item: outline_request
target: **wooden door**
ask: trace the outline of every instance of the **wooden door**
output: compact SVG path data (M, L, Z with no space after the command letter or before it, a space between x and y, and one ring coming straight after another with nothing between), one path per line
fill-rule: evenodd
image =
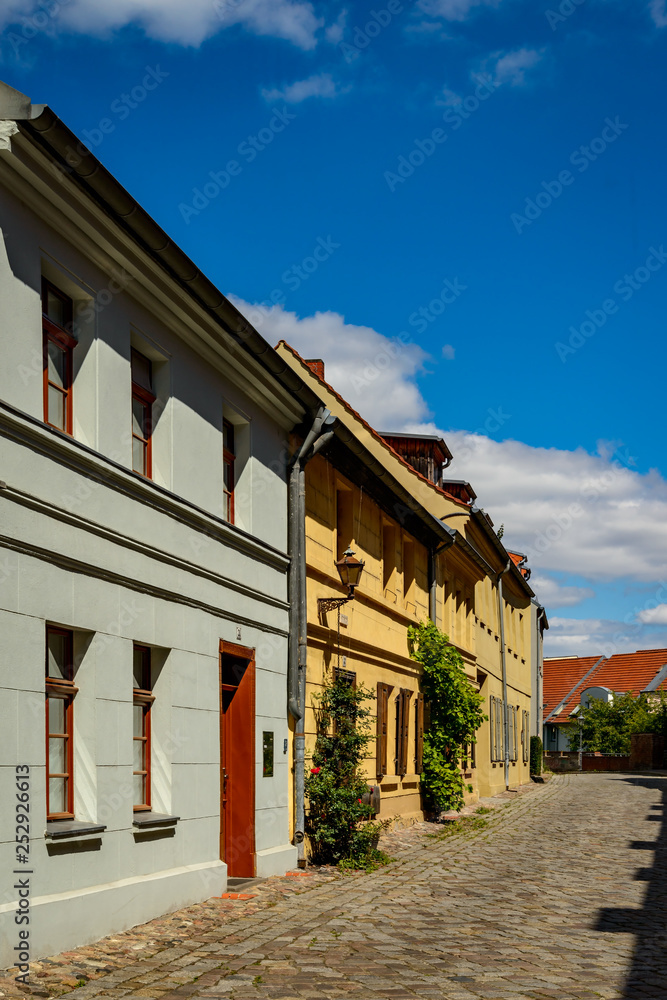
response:
M254 650L228 643L220 642L220 682L221 804L220 851L230 877L253 877L255 873L255 844L254 827L255 799L255 673Z

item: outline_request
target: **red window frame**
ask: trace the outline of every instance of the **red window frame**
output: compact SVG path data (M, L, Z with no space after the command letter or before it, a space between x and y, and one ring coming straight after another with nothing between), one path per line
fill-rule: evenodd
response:
M43 389L44 423L72 436L73 422L73 398L72 393L73 371L73 350L77 342L71 334L73 315L73 300L47 279L42 278L42 315L43 337ZM64 384L62 387L49 380L49 343L53 345L64 354L63 377ZM50 386L64 397L64 426L60 426L49 419L49 390ZM59 325L47 316L48 292L62 301L65 307L66 326Z
M148 479L152 479L152 407L157 397L149 389L135 381L134 374L134 361L136 356L148 365L149 379L152 388L152 362L138 351L133 348L131 353L132 381L132 418L131 422L132 442L132 470ZM138 434L135 430L134 423L134 405L136 401L142 407L142 417L141 421L142 433ZM143 458L143 468L139 469L135 467L134 458L134 441L139 441L141 445Z
M46 792L47 820L74 819L73 750L74 737L73 730L73 703L77 690L73 681L73 635L71 631L47 625L46 636L45 673L45 698L46 714L45 718L46 738ZM49 676L49 638L52 634L65 637L65 662L64 666L65 678L53 678ZM50 742L54 739L65 739L65 772L51 772L50 767ZM52 811L50 799L50 778L64 779L66 783L65 794L65 811ZM64 733L51 732L50 717L50 702L57 699L64 702Z
M143 745L141 756L142 768L138 770L133 767L133 779L139 775L144 781L143 801L133 805L134 812L147 811L151 809L151 710L154 699L152 692L151 669L151 651L150 647L134 644L133 649L133 658L138 654L141 658L141 687L133 687L133 713L135 707L140 707L142 711L142 730L140 736L134 735L133 725L133 744L138 742ZM133 661L133 675L136 679L134 673L135 665Z
M229 523L234 524L234 498L235 476L235 451L234 426L229 420L223 420L223 494L225 498L226 512L227 516L225 518ZM231 445L231 450L224 445L225 435L225 431L227 434L227 439Z

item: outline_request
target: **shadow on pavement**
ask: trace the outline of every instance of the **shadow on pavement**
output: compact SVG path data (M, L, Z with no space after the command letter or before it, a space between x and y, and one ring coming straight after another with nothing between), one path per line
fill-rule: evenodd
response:
M622 932L635 934L636 940L631 969L628 974L623 993L624 1000L660 1000L667 997L667 776L646 776L625 777L629 783L661 791L661 803L653 805L647 819L660 823L657 841L632 841L630 847L638 850L655 852L652 867L639 867L634 878L647 883L643 907L639 910L630 908L608 908L600 910L596 930L603 932Z

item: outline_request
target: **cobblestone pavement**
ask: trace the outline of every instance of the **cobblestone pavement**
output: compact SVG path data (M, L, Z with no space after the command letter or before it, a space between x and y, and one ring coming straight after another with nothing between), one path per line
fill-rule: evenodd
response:
M427 836L444 828L426 823L388 835L384 845L398 860L371 875L343 876L326 869L265 882L240 890L251 899L214 899L32 967L32 994L50 997L76 989L76 1000L116 997L186 1000L191 997L264 1000L430 998L465 1000L525 998L613 998L667 1000L667 840L664 829L667 775L590 774L560 776L523 794L488 801L493 808L460 833L447 826L445 837ZM0 978L0 994L21 996L11 978Z

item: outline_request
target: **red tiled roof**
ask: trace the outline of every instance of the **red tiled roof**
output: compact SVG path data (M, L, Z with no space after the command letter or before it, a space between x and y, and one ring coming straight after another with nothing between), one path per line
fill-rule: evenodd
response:
M605 687L616 693L630 692L636 696L649 685L661 668L667 664L667 649L654 649L614 655L603 660L584 682L584 677L600 657L587 657L555 658L544 661L544 701L546 706L543 715L545 720L567 696L567 702L561 711L549 721L564 722L579 702L581 693L591 686ZM667 690L667 676L657 685L657 690Z
M359 420L372 435L377 440L414 475L431 486L435 490L452 502L465 509L469 509L469 506L456 497L436 485L418 471L391 446L384 437L377 432L336 390L333 386L324 379L313 366L311 362L307 361L289 344L282 338L276 348L282 345L306 368L318 379L355 418Z
M582 680L601 658L600 655L585 657L576 657L545 659L543 665L543 716L545 720L561 703L569 694L568 704L573 703L569 711L579 702L576 693ZM558 721L563 721L569 713L566 709L556 717ZM596 670L592 676L597 676Z

